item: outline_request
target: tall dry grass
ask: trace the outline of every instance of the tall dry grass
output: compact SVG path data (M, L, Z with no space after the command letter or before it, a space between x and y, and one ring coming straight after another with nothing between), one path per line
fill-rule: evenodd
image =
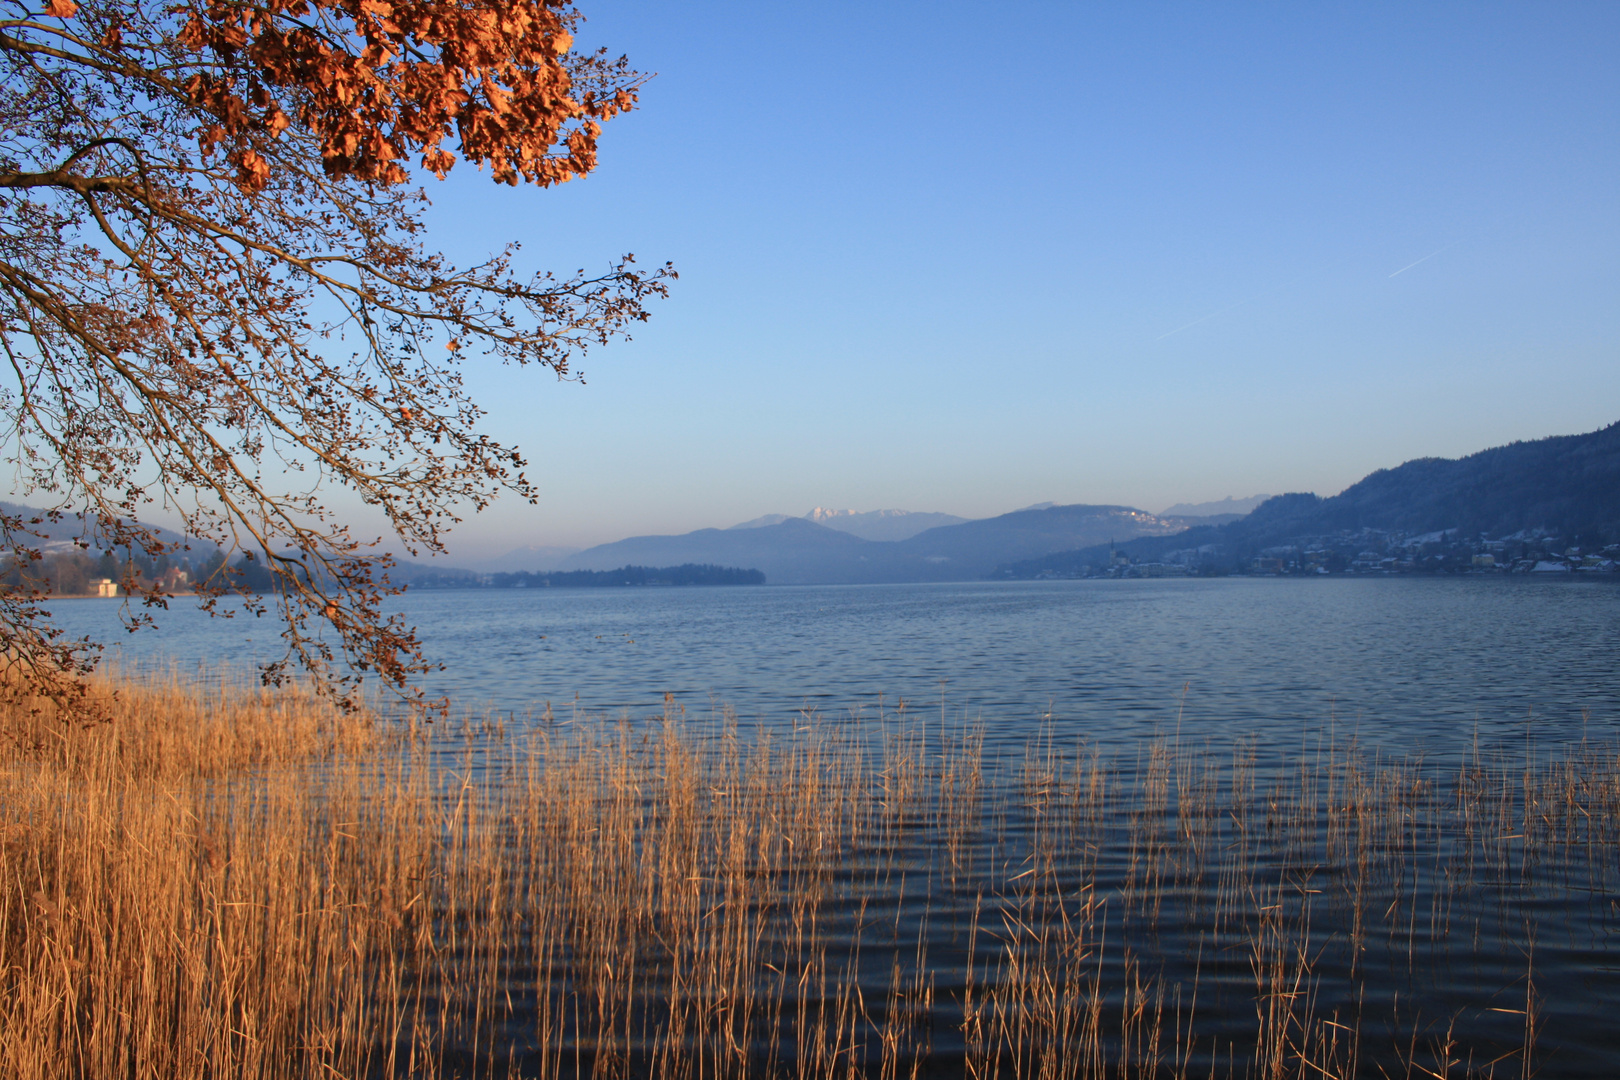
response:
M804 718L776 729L687 723L676 709L648 722L585 720L432 734L332 712L315 699L165 679L119 684L109 725L79 731L22 709L0 718L0 1070L13 1077L773 1076L1174 1077L1529 1076L1548 1061L1546 937L1599 925L1620 868L1620 759L1613 745L1582 744L1554 754L1481 748L1458 766L1389 759L1328 735L1289 754L1152 743L1128 760L1042 734L1019 759L987 755L983 730L889 714L858 724Z

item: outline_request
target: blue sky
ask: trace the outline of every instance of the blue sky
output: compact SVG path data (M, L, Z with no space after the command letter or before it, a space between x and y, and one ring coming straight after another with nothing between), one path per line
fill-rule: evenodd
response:
M682 279L632 341L587 356L584 386L474 362L468 385L490 407L489 432L524 447L545 492L538 508L508 500L459 528L451 552L469 560L528 544L588 544L640 533L683 531L820 505L993 515L1038 501L1124 503L1147 508L1266 491L1337 492L1371 470L1423 455L1455 456L1517 439L1592 430L1620 417L1620 5L1244 5L584 3L583 45L604 44L655 75L637 112L608 124L597 174L555 190L497 188L466 167L431 189L433 240L464 261L516 239L533 269L600 268L621 251L676 264Z

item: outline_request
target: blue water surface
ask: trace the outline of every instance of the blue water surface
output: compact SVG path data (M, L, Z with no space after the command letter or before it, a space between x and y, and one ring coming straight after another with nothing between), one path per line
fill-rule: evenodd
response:
M396 600L443 668L422 680L429 695L447 694L458 709L523 717L543 711L644 715L661 710L666 692L693 717L730 706L744 722L786 723L806 710L833 717L888 715L897 706L983 722L991 740L1022 744L1041 725L1123 747L1179 726L1184 738L1290 740L1328 725L1407 751L1456 752L1473 740L1620 733L1620 588L1602 581L1411 577L1369 580L1213 579L835 586L423 591ZM122 659L206 669L223 661L245 666L280 655L279 626L269 617L209 618L178 598L156 628L124 633L113 600L57 600L53 613L69 631L108 640Z

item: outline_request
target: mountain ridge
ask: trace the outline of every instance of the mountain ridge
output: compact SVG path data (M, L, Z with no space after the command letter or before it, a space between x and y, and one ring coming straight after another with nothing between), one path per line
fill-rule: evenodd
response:
M868 540L905 540L929 528L966 522L970 519L943 513L885 509L861 512L847 509L843 510L829 509L818 506L799 518ZM746 529L772 526L791 519L790 515L769 514L731 526L730 529Z
M1251 512L1273 496L1266 494L1258 494L1243 498L1228 496L1221 500L1193 504L1178 503L1161 512L1164 517L1198 517L1202 518L1217 517L1239 518Z
M1620 426L1618 422L1589 433L1517 441L1456 458L1423 457L1371 473L1337 495L1325 498L1308 492L1273 496L1242 519L1224 524L1201 524L1173 537L1136 538L1121 547L1126 556L1144 561L1206 547L1200 565L1230 571L1267 549L1344 541L1369 533L1412 536L1447 534L1466 540L1533 535L1596 548L1620 541ZM1108 549L1094 545L1000 565L996 576L1017 577L1069 572L1104 561Z
M1076 504L1029 510L935 527L898 541L868 540L801 518L789 518L776 523L741 529L706 529L673 536L640 536L601 545L569 557L558 569L603 570L626 564L665 565L692 562L757 568L775 584L850 584L919 581L980 580L1000 563L1090 542L1176 532L1188 527L1189 519L1168 519L1131 507Z

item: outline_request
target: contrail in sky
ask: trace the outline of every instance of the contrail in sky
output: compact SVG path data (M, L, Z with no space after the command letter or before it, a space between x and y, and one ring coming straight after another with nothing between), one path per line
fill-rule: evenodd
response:
M1268 289L1264 289L1238 301L1157 336L1154 340L1161 341L1210 320L1301 283L1332 267L1342 264L1349 256L1342 256L1311 267L1293 275L1280 283Z
M1261 291L1157 336L1154 340L1161 341L1210 320L1283 290L1329 268L1341 265L1351 256L1341 256L1296 276L1282 284ZM1462 241L1459 239L1402 268L1388 277L1394 277L1445 251Z
M1211 319L1240 307L1265 294L1261 293L1254 297L1247 298L1229 306L1213 312L1182 326L1160 335L1154 340L1162 340Z
M1446 245L1410 264L1401 268L1388 276L1390 279L1434 257L1460 242L1459 240Z

